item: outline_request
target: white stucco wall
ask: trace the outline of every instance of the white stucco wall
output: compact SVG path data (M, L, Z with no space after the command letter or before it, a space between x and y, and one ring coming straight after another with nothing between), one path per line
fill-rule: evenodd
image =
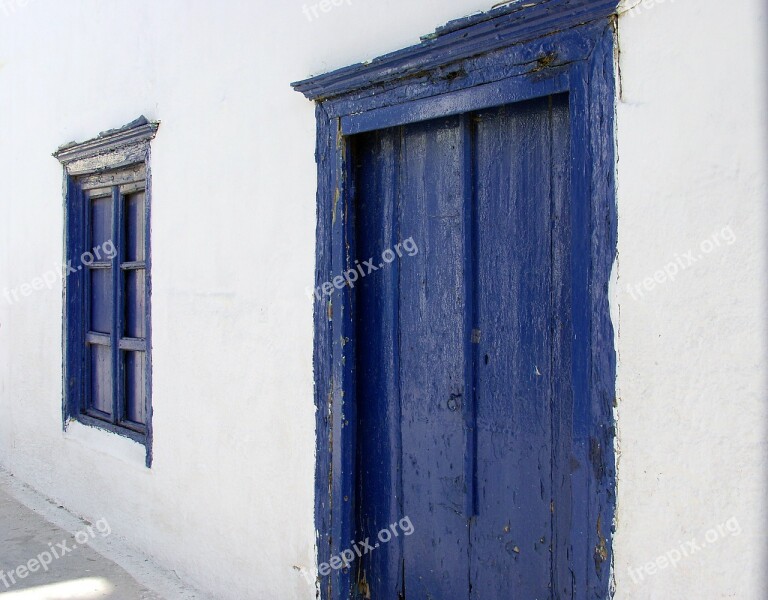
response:
M766 3L762 0L669 0L624 14L620 20L622 96L617 106L619 251L613 309L617 325L619 445L618 528L614 544L617 599L718 598L767 599L768 472L766 436L768 425L766 328L768 277L766 166L767 152ZM661 277L644 288L643 281L675 263L683 265L672 282ZM658 557L677 560L675 568Z
M3 0L0 4L0 263L0 465L83 516L108 519L115 533L131 540L188 581L224 600L314 598L314 589L297 569L314 569L314 428L311 306L304 289L313 282L315 209L314 106L290 88L289 82L412 44L437 25L489 6L487 1L448 0L410 1L354 0L312 16L313 1L88 0ZM4 286L14 289L62 262L61 167L50 155L63 142L88 139L103 130L124 124L140 114L163 121L153 147L153 344L154 466L144 469L142 447L115 436L75 425L66 436L61 433L61 285L40 291L11 305L1 296Z
M445 21L491 7L491 0L352 0L310 19L301 10L315 1L83 0L0 0L0 427L0 465L83 516L108 519L115 533L130 539L184 579L222 599L314 598L314 591L299 572L314 563L313 499L314 435L311 305L303 292L314 274L314 114L312 105L290 89L289 82L410 45ZM616 574L618 598L766 598L766 367L766 200L764 7L761 0L671 0L620 20L622 95L617 111L620 253L612 299L617 330L620 452ZM61 285L9 305L1 294L47 272L62 259L61 168L49 154L58 146L123 124L141 114L163 121L153 147L153 325L155 462L150 472L143 467L143 449L123 439L77 425L61 433ZM722 540L637 583L630 572L735 518L741 535L723 527ZM627 290L709 239L717 232L722 243L695 264L637 299Z

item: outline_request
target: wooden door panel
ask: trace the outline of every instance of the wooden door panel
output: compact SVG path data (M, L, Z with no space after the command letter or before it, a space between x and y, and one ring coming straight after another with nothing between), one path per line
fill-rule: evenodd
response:
M358 405L356 507L357 541L370 540L375 545L378 532L402 517L400 408L397 365L399 355L398 346L399 264L393 263L388 267L370 274L356 282L355 325L357 336L364 341L358 348L356 373ZM356 254L361 264L374 258L374 263L384 250L399 242L398 209L401 130L396 128L359 136L353 147L356 189ZM398 598L402 590L402 539L398 538L360 557L353 576L354 587L361 598Z
M401 260L400 287L400 377L404 512L414 524L417 532L405 541L404 552L406 597L421 598L464 599L468 590L468 527L464 511L466 486L464 467L466 436L461 408L464 392L464 316L465 304L463 262L465 242L463 220L464 153L462 131L459 117L407 126L403 135L400 229L403 235L414 238L419 245L420 255Z
M475 117L475 149L476 289L475 397L477 421L477 516L471 524L472 598L487 600L549 598L550 592L552 553L552 385L552 331L554 326L552 304L552 135L550 102L548 98L484 112Z
M357 407L356 527L361 539L370 539L377 550L360 558L356 567L354 592L361 598L459 600L528 599L570 596L560 580L568 574L568 480L571 413L568 352L561 348L569 339L567 262L570 139L567 95L359 135L353 141L356 257L362 261L374 257L379 270L356 283L355 303ZM379 259L382 251L412 237L420 251L385 266ZM415 527L414 535L397 537L385 544L375 539L378 531L407 516Z

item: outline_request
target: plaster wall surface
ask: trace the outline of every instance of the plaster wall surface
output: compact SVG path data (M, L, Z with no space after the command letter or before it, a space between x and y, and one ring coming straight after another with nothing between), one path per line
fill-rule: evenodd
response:
M304 290L313 281L315 213L314 114L312 105L289 87L289 82L408 46L448 20L490 8L486 0L351 0L315 15L312 2L95 1L5 0L0 6L0 204L0 465L43 493L89 519L107 518L114 531L191 584L221 599L314 598L314 410L312 392L312 306ZM766 349L766 81L765 56L766 8L761 0L670 0L628 10L619 18L621 91L617 104L619 252L611 298L618 356L619 508L614 546L617 598L766 598ZM2 294L62 266L62 170L51 154L58 146L128 122L140 114L163 122L152 146L153 357L154 465L145 469L143 448L125 439L76 424L61 432L61 282L10 303ZM637 571L690 540L702 541L721 524L718 539L654 574ZM677 261L679 272L651 286L647 280Z

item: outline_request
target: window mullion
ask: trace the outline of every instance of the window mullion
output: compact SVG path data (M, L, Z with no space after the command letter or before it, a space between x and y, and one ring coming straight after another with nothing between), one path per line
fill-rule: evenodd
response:
M122 394L122 364L119 345L122 329L122 313L123 299L121 263L123 259L122 242L122 228L123 198L118 186L114 186L112 192L112 206L113 210L112 227L112 241L117 252L112 260L113 313L112 326L113 403L112 410L112 420L114 424L118 424L124 411Z
M68 293L72 293L76 290L80 291L79 313L71 334L80 351L78 363L81 380L79 387L79 401L75 408L76 414L81 415L92 406L91 363L91 350L85 339L86 333L90 330L91 292L90 288L91 284L90 269L86 268L77 271L76 276L80 285L69 286ZM78 228L73 231L75 244L72 248L74 256L82 256L88 247L91 234L90 205L90 199L77 182L72 178L72 188L74 192L72 199L72 203L80 215Z

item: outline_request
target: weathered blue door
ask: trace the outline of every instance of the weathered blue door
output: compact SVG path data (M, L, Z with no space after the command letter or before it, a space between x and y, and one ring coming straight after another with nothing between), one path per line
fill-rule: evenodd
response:
M570 121L566 93L487 110L357 135L352 142L355 256L363 262L411 237L420 252L404 256L357 282L354 304L357 351L357 458L355 512L358 538L379 544L355 565L356 588L361 598L423 600L572 598L569 551L572 398L570 264ZM376 534L406 517L414 530L382 543Z

